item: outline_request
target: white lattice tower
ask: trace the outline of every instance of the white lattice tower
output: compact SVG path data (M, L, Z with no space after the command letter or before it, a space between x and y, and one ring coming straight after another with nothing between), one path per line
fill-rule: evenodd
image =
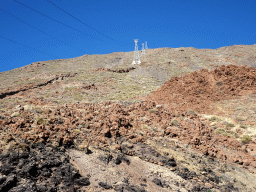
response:
M145 55L144 43L142 43L142 55Z
M134 57L132 64L132 65L136 64L140 64L141 62L140 61L140 57L138 49L138 45L137 42L138 44L138 39L134 39L135 44Z
M145 42L145 49L148 49L147 44L147 42Z

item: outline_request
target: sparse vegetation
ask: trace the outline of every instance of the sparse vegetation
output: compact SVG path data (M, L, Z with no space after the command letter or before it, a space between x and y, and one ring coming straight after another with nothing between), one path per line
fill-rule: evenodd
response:
M64 91L72 91L77 89L77 86L73 86L75 87L65 87Z
M240 128L246 129L247 127L247 125L240 125Z
M157 109L155 108L151 109L149 109L150 114L151 113L153 113L157 112Z
M221 128L218 129L217 130L216 128L215 133L220 134L226 136L230 136L234 138L238 138L238 136L236 132L228 130Z
M74 132L77 133L81 133L81 130L77 129L75 129Z
M83 100L83 96L78 92L73 92L72 95L73 100L78 101L82 101Z
M244 135L241 137L241 141L244 145L245 144L249 143L252 139L252 137L248 135Z
M190 115L195 115L196 117L197 113L196 112L192 110L188 110L187 114L188 113Z
M177 119L173 119L172 121L171 119L171 125L176 126L180 125L179 124L178 120Z
M241 121L245 121L245 119L240 117L238 117L237 116L236 121L241 122Z
M226 130L221 128L220 128L216 130L215 133L220 134L226 134Z
M226 124L226 128L230 128L235 127L235 125L231 123L227 123L229 124Z
M215 116L211 116L213 117L209 118L209 121L213 122L217 122L221 121L221 119Z
M42 124L47 125L49 124L48 120L41 117L37 119L37 124L40 125Z

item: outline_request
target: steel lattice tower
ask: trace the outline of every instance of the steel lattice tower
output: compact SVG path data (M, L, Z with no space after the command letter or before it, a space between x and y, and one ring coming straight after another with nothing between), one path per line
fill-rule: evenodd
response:
M148 49L147 44L147 42L145 42L145 49Z
M139 40L138 39L134 39L135 44L134 57L132 64L132 65L136 64L140 64L141 62L140 61L140 57L138 49L138 44L137 44Z
M145 55L144 43L142 43L142 55Z

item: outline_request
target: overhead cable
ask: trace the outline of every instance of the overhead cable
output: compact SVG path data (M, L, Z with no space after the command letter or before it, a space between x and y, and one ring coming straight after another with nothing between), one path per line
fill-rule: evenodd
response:
M0 37L1 38L14 43L17 44L21 45L22 46L26 47L32 50L45 54L49 56L55 57L56 58L60 58L60 57L50 54L47 53L39 50L35 48L25 45L15 41L9 39L1 36Z
M50 1L51 0L45 0L47 1L52 4L52 5L56 7L67 14L81 23L86 26L100 34L103 35L103 36L108 38L109 39L113 40L114 41L118 41L102 33L98 30L97 30L85 23L83 21L72 15L55 4Z
M56 38L53 36L41 30L26 22L22 20L10 13L0 8L0 10L10 15L18 20L35 29L48 36L53 38L58 41L74 49L77 51L85 53L83 52L85 51L83 51L72 46L68 44L63 41L62 41L57 38Z
M59 21L55 19L40 12L20 2L16 0L13 0L13 1L22 5L26 7L31 10L33 10L33 11L38 13L54 21L67 27L74 30L87 36L89 36L94 39L96 39L103 42L107 42L98 38L94 37L93 36L79 30L74 28Z

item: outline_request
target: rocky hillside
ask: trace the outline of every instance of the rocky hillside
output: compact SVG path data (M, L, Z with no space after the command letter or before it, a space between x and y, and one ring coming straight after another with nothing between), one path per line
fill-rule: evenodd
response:
M146 55L141 58L141 65L131 66L133 53L114 53L106 55L86 55L73 59L39 62L6 72L0 73L0 162L0 191L151 191L256 191L256 73L256 46L234 46L215 49L175 48L148 49Z

